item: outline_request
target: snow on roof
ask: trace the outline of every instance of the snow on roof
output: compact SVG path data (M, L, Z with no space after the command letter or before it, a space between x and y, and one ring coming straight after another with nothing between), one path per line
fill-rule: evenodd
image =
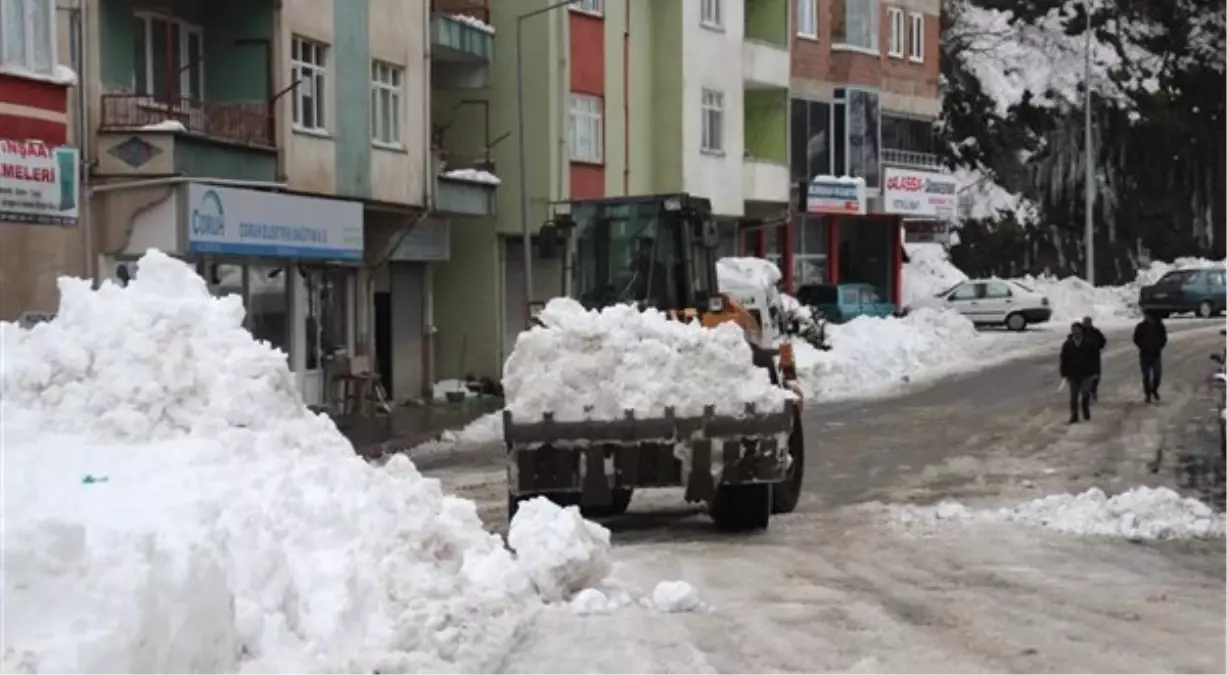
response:
M489 34L495 34L495 28L481 20L471 16L460 14L448 15L452 19Z
M442 174L442 177L452 179L492 185L497 185L501 184L501 179L497 176L487 171L469 168L451 170Z
M0 73L6 74L18 77L69 86L75 86L78 80L77 75L73 69L67 66L57 64L50 74L36 72L18 66L6 65L0 66Z

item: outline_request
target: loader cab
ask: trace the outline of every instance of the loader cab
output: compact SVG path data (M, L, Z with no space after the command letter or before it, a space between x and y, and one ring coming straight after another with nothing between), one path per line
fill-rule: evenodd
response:
M715 264L717 232L708 201L682 193L554 203L551 226L564 234L569 250L570 294L588 309L598 309L616 304L631 303L663 310L694 308L707 309L717 295Z

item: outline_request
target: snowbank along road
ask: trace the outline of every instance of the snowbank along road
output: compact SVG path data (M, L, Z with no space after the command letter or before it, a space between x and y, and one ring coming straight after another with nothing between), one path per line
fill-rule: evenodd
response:
M1222 508L1222 469L1206 379L1221 324L1172 321L1161 403L1150 407L1140 401L1136 357L1127 332L1110 332L1100 401L1089 424L1066 426L1066 394L1058 391L1054 351L954 378L898 398L818 405L807 411L807 489L797 513L774 519L770 531L745 538L714 533L709 520L673 492L637 494L629 514L609 522L617 545L613 579L640 595L658 578L686 579L698 589L709 610L681 615L653 614L632 608L581 619L562 609L545 610L502 668L514 672L603 672L972 671L1223 672L1226 628L1223 538L1166 541L1072 535L1014 523L963 525L917 529L900 525L898 506L956 499L973 506L1008 506L1054 493L1080 492L1095 485L1112 494L1140 485L1172 487ZM488 525L501 528L505 498L499 447L418 460L419 467L459 495L475 499Z

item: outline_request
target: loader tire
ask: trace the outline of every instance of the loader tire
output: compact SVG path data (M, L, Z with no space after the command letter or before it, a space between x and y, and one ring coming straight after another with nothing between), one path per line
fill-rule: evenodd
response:
M717 529L730 532L746 532L767 529L772 509L772 485L767 483L754 483L741 485L727 485L719 488L711 505L711 515Z
M607 505L581 507L582 515L587 518L603 518L621 515L627 511L632 498L633 488L616 488L611 491L611 503Z
M793 429L788 440L788 451L792 461L785 479L772 487L771 514L787 514L795 510L800 498L804 478L805 446L803 431L799 412L795 412Z
M518 495L508 492L508 523L513 519L521 503L542 495L562 507L573 506L580 506L581 493L562 493L558 492L542 493L527 493Z

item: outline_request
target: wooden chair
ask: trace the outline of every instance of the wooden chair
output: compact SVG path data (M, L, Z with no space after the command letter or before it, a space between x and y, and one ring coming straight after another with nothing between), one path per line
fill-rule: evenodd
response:
M355 415L365 417L374 416L377 412L386 414L391 412L391 407L378 374L371 371L369 358L365 356L355 356L343 360L347 363L340 364L339 371L332 376L331 385L334 396L339 393L339 403L338 408L342 415Z

